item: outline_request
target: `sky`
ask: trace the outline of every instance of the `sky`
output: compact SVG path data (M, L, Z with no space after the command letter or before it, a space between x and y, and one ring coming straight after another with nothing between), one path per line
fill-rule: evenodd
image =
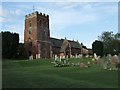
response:
M52 37L61 39L62 37L64 40L65 36L67 39L76 41L78 40L79 42L84 44L88 48L92 48L92 43L99 38L97 37L99 36L105 31L113 31L113 33L117 33L118 31L118 4L117 0L115 1L117 2L110 1L112 2L108 2L104 0L104 2L95 2L94 0L90 0L90 2L88 2L88 0L85 2L71 1L65 1L57 2L53 0L50 1L52 2L44 1L39 2L37 1L35 2L32 0L28 2L25 2L22 0L20 0L24 2L14 2L16 1L14 0L11 2L7 2L10 0L5 0L4 2L0 3L1 8L0 8L2 12L0 12L0 21L1 31L7 31L19 33L20 42L24 42L24 28L25 21L24 23L25 17L25 15L32 14L30 13L34 12L33 7L34 6L35 11L41 12L46 14L49 15L50 25L50 36Z

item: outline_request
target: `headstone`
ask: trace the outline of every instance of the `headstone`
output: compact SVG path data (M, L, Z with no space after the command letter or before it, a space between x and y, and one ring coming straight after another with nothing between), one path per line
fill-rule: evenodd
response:
M87 64L90 65L90 62L88 60Z
M61 63L61 55L59 60L60 60Z
M97 56L96 53L94 53L94 57L96 60Z
M77 55L78 54L75 54L75 58L78 58Z
M36 59L39 59L40 58L40 54L36 54Z
M36 54L36 59L38 59L38 54Z
M29 55L29 60L33 60L33 55L31 55L30 57Z
M107 57L110 62L112 56L110 55L112 54L108 54Z
M80 68L84 68L85 64L84 63L80 63Z
M78 54L80 55L77 57L82 58L82 54Z
M68 59L68 54L66 57L67 61Z
M58 58L56 54L55 56L55 60L56 62Z
M38 54L38 58L40 58L40 54Z
M90 56L88 55L84 56L87 58Z
M111 59L111 63L114 64L120 63L119 62L119 57L116 55L114 55Z
M94 62L95 60L93 57L92 61Z

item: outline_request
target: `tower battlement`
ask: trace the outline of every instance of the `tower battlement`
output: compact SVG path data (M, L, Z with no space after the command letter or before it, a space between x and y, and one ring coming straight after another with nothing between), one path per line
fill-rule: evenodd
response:
M41 13L40 11L40 13L37 11L34 12L30 14L26 15L25 14L25 19L31 18L35 16L39 16L47 18L49 18L49 15L45 14L46 13Z

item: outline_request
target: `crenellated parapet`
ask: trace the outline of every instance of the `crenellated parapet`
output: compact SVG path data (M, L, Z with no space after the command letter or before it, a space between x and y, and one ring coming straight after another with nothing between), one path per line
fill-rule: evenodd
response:
M37 11L34 12L30 14L26 15L25 14L25 19L31 18L39 16L42 17L40 16L47 18L49 18L49 15L45 14L40 12L40 13Z

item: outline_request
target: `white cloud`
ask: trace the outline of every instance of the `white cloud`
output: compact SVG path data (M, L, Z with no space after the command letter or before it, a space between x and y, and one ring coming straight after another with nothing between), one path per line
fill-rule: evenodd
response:
M55 23L56 25L60 25L60 27L65 26L67 27L73 25L71 26L83 24L88 22L96 20L97 16L96 18L94 14L92 15L93 14L89 15L91 14L87 15L83 15L79 13L75 13L69 12L67 13L58 13L56 16L53 16L52 21L52 23ZM59 14L59 17L58 15Z
M53 12L50 17L51 23L51 28L55 30L61 30L59 29L63 30L61 29L72 26L80 25L93 21L97 20L98 16L97 18L96 14L92 13L85 13L80 11L82 10L72 10L68 9L66 10L61 10Z

